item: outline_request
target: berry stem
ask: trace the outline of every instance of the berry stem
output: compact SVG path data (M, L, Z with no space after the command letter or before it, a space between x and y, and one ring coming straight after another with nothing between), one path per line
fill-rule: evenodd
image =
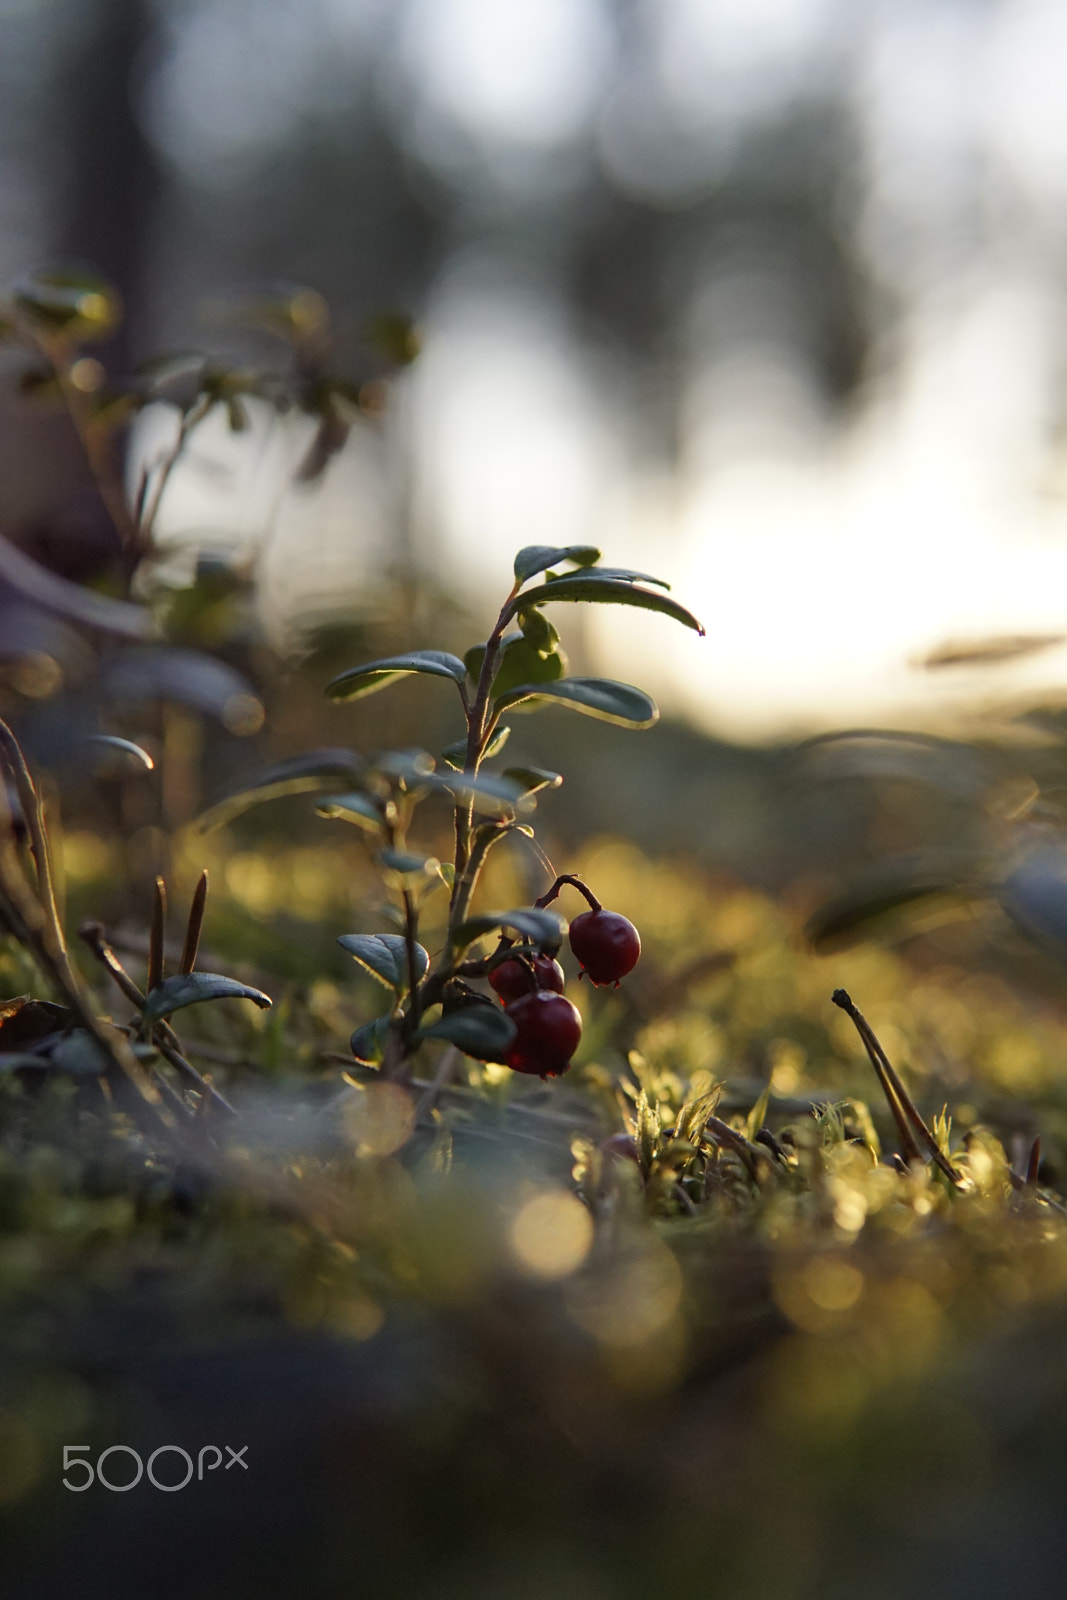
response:
M534 902L535 907L543 908L556 898L563 886L569 885L575 888L585 897L592 911L598 912L603 909L602 905L593 893L577 876L569 874L559 875L549 890Z

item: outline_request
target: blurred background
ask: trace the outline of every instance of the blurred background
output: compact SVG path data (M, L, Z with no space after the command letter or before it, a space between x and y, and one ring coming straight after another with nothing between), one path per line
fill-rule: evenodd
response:
M68 928L98 918L141 978L156 873L169 881L172 933L205 864L212 882L202 963L268 990L271 1012L202 1007L182 1046L252 1108L273 1166L308 1141L352 1064L345 1042L383 1003L336 937L391 925L362 838L293 793L204 834L195 820L219 796L316 747L444 746L462 731L450 690L416 679L349 707L325 701L325 682L356 662L417 646L465 650L497 613L519 545L593 543L615 564L666 578L708 636L615 606L556 608L572 671L632 680L658 697L664 720L640 736L556 710L517 718L507 758L565 774L537 815L540 845L642 927L642 967L618 995L569 982L587 1025L571 1076L551 1087L469 1061L429 1153L357 1147L351 1172L322 1157L359 1251L325 1241L315 1190L306 1228L117 1145L45 1148L49 1108L0 1071L0 1509L15 1508L25 1600L119 1592L97 1551L124 1553L129 1592L189 1593L166 1540L196 1547L202 1600L290 1591L393 1596L603 1600L668 1591L771 1598L1010 1591L1061 1599L1064 1562L1064 1237L1006 1175L1063 1188L1067 1167L1067 848L1067 52L1067 9L1051 0L0 0L0 285L24 285L0 305L0 698L45 792ZM617 1128L627 1070L672 1126L685 1100L724 1080L723 1114L812 1130L812 1106L876 1093L851 1025L828 997L846 983L932 1118L946 1105L964 1142L988 1126L1004 1144L979 1205L950 1236L946 1196L932 1183L867 1231L843 1164L858 1156L841 1115L821 1114L828 1173L790 1215L739 1182L709 1223L693 1209L619 1215L685 1274L618 1289L637 1330L618 1337L500 1267L483 1197L577 1174L575 1128ZM72 1503L50 1467L69 1438L160 1443L181 1420L191 1444L252 1437L263 1472L184 1524L168 1497ZM517 841L493 855L484 904L526 905L544 886L538 859ZM33 278L60 266L116 285L126 315L112 319L107 294ZM41 979L5 940L0 993L36 992ZM428 801L418 846L448 856L449 816ZM118 484L91 473L71 419L114 456ZM828 1279L801 1257L854 1249L863 1266ZM92 340L64 344L69 290ZM445 911L430 900L422 936L437 949ZM637 1325L665 1280L663 1324Z
M316 624L375 614L394 579L418 573L475 610L501 588L518 544L595 541L613 560L660 572L707 625L708 639L606 607L569 630L574 663L641 683L704 731L750 744L849 722L937 723L990 689L974 668L930 674L914 664L941 646L1063 627L1067 488L1067 103L1060 80L1067 19L1053 0L255 0L0 0L0 277L59 262L89 262L120 287L129 318L102 358L121 370L162 351L202 348L238 355L224 299L272 280L312 286L332 304L343 356L372 314L399 309L418 319L423 356L394 383L384 416L357 429L319 480L293 483L311 425L255 407L239 435L213 414L169 484L157 536L173 549L261 550L256 608L268 639L287 652ZM4 533L41 548L43 525L77 524L78 465L26 443L62 426L3 396ZM998 695L1056 689L1067 655L1054 649L1001 670ZM147 412L130 437L131 480L163 423Z

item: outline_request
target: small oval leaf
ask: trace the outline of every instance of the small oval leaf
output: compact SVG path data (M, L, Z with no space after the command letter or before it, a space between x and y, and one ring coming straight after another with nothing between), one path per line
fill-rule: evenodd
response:
M259 990L224 975L194 972L173 975L151 990L147 996L142 1012L145 1023L151 1025L190 1005L205 1001L226 998L242 998L250 1000L260 1008L268 1008L272 1003L269 997Z
M542 700L546 703L559 704L619 725L641 728L652 726L658 719L658 709L650 697L634 687L611 680L592 678L569 678L553 684L532 684L519 687L498 701L498 710L508 709L528 700Z
M346 935L338 938L338 944L358 962L388 987L398 991L407 984L407 941L400 935ZM420 981L429 966L429 955L421 945L415 944L416 981Z
M527 546L519 551L514 560L514 576L519 583L524 583L537 574L564 561L583 567L591 566L600 559L601 552L593 546L576 545L567 547Z
M488 1002L476 1002L444 1014L439 1020L421 1031L420 1038L426 1040L438 1039L448 1041L465 1054L482 1061L502 1062L516 1035L516 1025L503 1010Z
M528 643L521 634L505 648L492 685L493 698L498 699L521 684L556 682L563 677L567 664L565 656L558 650L542 653Z
M39 274L14 286L12 297L19 309L39 326L77 340L101 339L111 333L122 320L122 306L117 291L108 283L93 274L56 272Z
M85 1029L76 1029L58 1041L49 1052L49 1059L54 1068L72 1077L98 1077L108 1073L112 1064L101 1045Z
M139 704L156 700L179 702L218 719L230 732L247 734L257 732L265 716L262 705L245 678L226 663L195 649L144 646L128 648L107 658L101 665L101 684L105 694L119 700Z
M974 860L969 854L950 852L921 852L886 861L859 876L845 889L826 901L811 914L805 926L805 938L817 953L829 953L856 945L873 931L874 926L894 913L919 902L935 898L956 902L962 909L974 895Z
M1030 936L1057 948L1062 957L1067 951L1067 848L1060 844L1048 843L1033 848L1007 873L997 891L1001 905L1010 918Z
M527 791L519 784L504 775L482 773L476 778L458 772L455 777L436 777L432 786L462 801L473 801L483 814L499 816L508 815L517 809L529 809Z
M343 748L325 748L308 752L286 759L261 771L257 777L221 795L197 820L197 826L202 831L223 825L253 806L292 794L314 791L342 779L350 782L360 779L366 764L353 752Z
M363 1065L379 1066L384 1058L391 1018L386 1015L356 1029L351 1036L350 1047L357 1062Z
M371 798L358 792L328 796L317 802L315 808L317 814L325 818L347 820L370 832L381 833L384 827L382 814Z
M120 752L131 757L148 771L155 770L155 762L152 756L141 746L130 740L117 736L105 734L86 734L86 742Z
M595 570L595 577L631 583L641 582L651 584L666 591L670 589L670 584L665 581L648 574L624 568L609 568L597 566ZM550 577L547 582L554 585L578 575L571 573Z
M556 789L563 783L562 775L548 770L533 767L506 768L502 776L519 786L526 795L533 795L545 789Z
M342 673L326 685L325 694L333 700L354 700L373 693L395 680L414 673L419 673L441 677L462 683L466 675L466 668L460 659L446 652L428 650L412 652L370 662Z
M114 599L48 571L23 551L0 535L0 579L23 599L53 614L101 631L141 640L153 635L156 625L151 613L142 606L127 601Z
M455 930L454 943L460 948L485 934L498 930L506 930L518 933L538 946L558 945L567 931L567 923L558 913L540 908L520 908L512 910L480 914L468 919Z
M467 740L462 739L446 747L442 752L442 757L447 764L460 771L464 769L467 757ZM506 725L497 728L484 752L483 760L491 759L503 749L510 735L511 729Z
M435 875L440 871L438 858L413 852L399 851L391 849L383 849L377 853L376 859L386 872L408 882Z
M674 619L703 636L705 631L702 625L690 612L667 596L653 592L626 581L606 579L591 575L566 575L524 593L512 602L505 617L513 616L520 607L545 604L558 601L621 604L661 613Z

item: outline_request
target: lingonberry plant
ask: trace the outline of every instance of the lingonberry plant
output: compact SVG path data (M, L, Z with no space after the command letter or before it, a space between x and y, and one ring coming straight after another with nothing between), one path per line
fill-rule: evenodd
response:
M698 620L666 594L663 581L627 569L603 567L596 548L531 546L518 551L512 584L487 640L470 648L463 659L440 650L419 650L367 662L342 673L326 687L334 701L358 700L414 673L454 684L466 722L466 738L443 749L439 760L425 750L385 752L367 762L350 750L315 751L262 773L255 784L227 797L212 815L222 821L255 801L344 778L347 788L318 800L319 814L349 821L365 830L386 885L396 897L402 932L344 935L340 944L393 994L391 1009L355 1032L351 1047L358 1062L378 1066L385 1077L410 1078L412 1058L425 1041L444 1040L478 1060L505 1063L519 1071L553 1077L567 1069L581 1036L580 1014L562 995L563 975L555 957L568 930L565 920L549 907L566 885L576 887L591 905L571 929L571 948L593 983L615 983L633 968L641 951L638 932L626 918L603 908L590 889L571 874L553 875L550 887L533 905L497 911L472 910L480 876L492 849L509 837L533 840L532 815L538 794L561 784L558 773L525 767L487 768L510 734L503 717L517 707L562 706L632 728L650 727L659 713L643 691L613 680L568 675L558 633L544 609L556 603L620 604L663 614L702 634ZM413 848L410 837L418 804L433 794L448 796L454 811L454 858L446 863ZM425 900L443 882L451 894L442 945L432 958L419 938ZM486 979L504 1008L472 985ZM494 937L496 947L487 951L481 941Z

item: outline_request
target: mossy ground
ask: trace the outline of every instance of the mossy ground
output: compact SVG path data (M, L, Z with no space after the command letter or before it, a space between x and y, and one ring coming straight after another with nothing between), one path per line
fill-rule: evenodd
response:
M241 1112L225 1129L210 1115L177 1160L119 1117L93 1087L0 1076L0 1506L18 1594L289 1594L453 1597L803 1596L1000 1593L1028 1562L1027 1594L1053 1594L1067 1551L1063 1526L1067 1219L1055 1192L1067 1170L1067 1012L926 947L919 964L873 946L816 959L802 947L797 909L606 838L566 863L641 927L645 956L619 991L568 985L586 1020L582 1047L567 1078L547 1085L458 1057L448 1082L429 1088L440 1060L428 1050L410 1094L345 1068L347 1032L372 1014L373 986L317 947L359 924L366 877L354 851L219 852L205 938L221 965L275 993L270 1014L232 1002L187 1013L183 1044ZM195 1482L180 1494L63 1490L62 1446L240 1444L252 1439L247 1477ZM879 1159L895 1132L851 1022L829 1003L835 987L849 988L932 1123L960 1179ZM67 890L74 913L89 907L109 864L83 836L67 843ZM5 993L27 992L37 980L12 950L0 968ZM1037 1134L1045 1152L1037 1184L1016 1178ZM603 1144L627 1130L636 1136L638 1161ZM700 1137L712 1111L737 1137Z

